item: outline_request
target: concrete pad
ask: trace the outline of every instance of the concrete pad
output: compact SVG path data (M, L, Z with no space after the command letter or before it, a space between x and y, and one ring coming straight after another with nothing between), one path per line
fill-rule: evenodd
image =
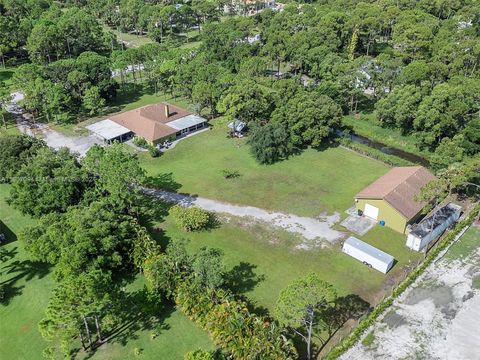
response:
M350 215L345 220L341 222L341 225L352 232L359 235L363 235L367 233L370 229L374 227L377 221L364 216Z

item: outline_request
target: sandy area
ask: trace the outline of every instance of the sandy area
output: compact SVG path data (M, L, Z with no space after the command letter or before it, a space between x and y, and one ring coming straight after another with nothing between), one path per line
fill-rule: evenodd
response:
M297 246L300 249L307 249L318 246L321 246L324 241L330 242L334 242L340 239L345 235L342 232L332 229L332 226L340 220L340 214L336 213L329 216L321 216L317 218L304 217L276 212L271 212L255 207L234 205L214 200L204 198L158 190L143 188L145 193L171 203L178 203L184 206L191 206L195 205L208 211L228 214L240 217L246 217L265 222L290 232L299 234L307 240Z
M441 258L436 263L432 263L421 277L395 301L390 310L387 310L380 320L364 334L374 333L374 341L369 346L359 343L342 356L342 359L422 359L473 360L480 359L480 291L472 286L472 279L480 274L480 238L477 249L466 258L458 259Z

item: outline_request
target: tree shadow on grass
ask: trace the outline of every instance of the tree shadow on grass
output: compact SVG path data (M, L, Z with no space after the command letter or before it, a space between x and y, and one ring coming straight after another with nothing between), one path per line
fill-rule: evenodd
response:
M2 296L0 298L0 303L7 306L15 296L21 295L24 287L24 285L18 285L19 280L28 281L35 279L41 279L50 273L50 265L45 263L28 260L15 260L1 267L0 272L3 276L14 275L0 282L0 286L3 292ZM3 253L2 256L10 257L11 260L18 252L17 248L14 248L7 253Z
M257 284L265 280L265 274L258 275L254 271L257 267L257 265L242 261L238 265L234 266L231 270L226 273L226 282L227 286L233 293L240 294L253 290Z
M225 274L226 283L226 287L239 298L243 301L247 303L248 309L253 313L260 316L269 316L269 312L267 308L259 305L243 294L254 289L256 285L265 280L265 275L263 274L257 275L254 270L257 268L257 265L242 261Z
M5 238L4 242L0 243L0 246L2 246L13 242L17 240L17 237L15 233L4 223L0 220L0 234L4 234Z
M163 173L153 176L148 176L144 182L145 186L148 187L167 191L176 192L180 189L182 185L174 180L174 176L172 172L168 173Z
M153 299L146 288L125 294L125 298L118 302L121 304L119 308L113 309L118 318L117 325L108 332L104 342L98 345L91 350L85 358L86 359L92 358L97 350L106 344L119 344L123 346L127 345L129 341L138 339L140 331L150 330L157 336L161 336L162 331L168 331L171 327L164 322L170 317L175 310L174 305L158 299ZM76 349L78 353L80 349Z
M325 310L322 317L327 325L326 332L326 338L321 341L321 345L315 350L315 359L334 336L346 323L349 319L358 319L370 310L370 304L359 296L355 294L350 294L348 295L337 298L334 305Z
M142 95L147 94L153 94L153 91L150 91L149 87L143 85L143 84L126 83L121 85L116 95L108 105L108 112L117 112L122 111L125 106L131 103L138 101Z

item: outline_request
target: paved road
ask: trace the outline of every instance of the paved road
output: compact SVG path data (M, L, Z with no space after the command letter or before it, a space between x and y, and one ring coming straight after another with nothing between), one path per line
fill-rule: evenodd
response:
M208 211L221 213L225 213L240 217L250 217L257 220L265 222L290 232L299 234L307 240L319 240L313 245L320 245L323 240L333 242L342 238L343 233L332 229L332 226L340 220L340 215L336 213L330 216L324 216L317 218L304 217L276 212L271 212L255 207L234 205L218 201L205 198L153 189L142 188L142 192L171 203L178 203L183 206L187 207L195 205ZM311 247L313 243L303 244L302 248Z

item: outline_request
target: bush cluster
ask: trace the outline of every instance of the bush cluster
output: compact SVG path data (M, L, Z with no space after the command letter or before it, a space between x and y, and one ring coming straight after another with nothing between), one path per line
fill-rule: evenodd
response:
M203 230L207 228L210 222L210 214L206 211L198 207L194 206L187 208L180 205L175 205L170 209L170 213L174 218L176 225L188 232L192 231L196 231Z
M231 179L240 177L240 172L237 170L228 169L224 169L223 171L222 169L222 174L225 179Z
M134 145L135 145L141 148L146 149L149 147L149 142L148 144L147 140L142 137L135 136L132 141Z
M299 358L292 343L283 336L280 329L276 324L256 315L251 314L246 303L235 299L230 292L220 289L202 289L187 280L178 285L175 300L180 309L192 320L201 325L211 336L215 344L227 352L235 359L239 360L256 359L275 360L279 359L286 360Z
M392 291L392 295L381 302L375 308L369 315L364 318L348 337L330 351L325 358L327 360L332 360L338 358L358 341L363 334L370 326L374 324L378 317L388 308L392 305L393 301L405 291L423 272L440 253L443 250L447 247L464 228L472 223L480 210L480 206L477 206L469 215L466 219L456 224L454 230L447 234L443 240L432 250L428 254L423 262L416 268Z
M148 150L149 153L151 157L157 157L160 155L160 151L154 146L150 144L147 140L142 137L135 136L133 140L133 144L141 148Z

